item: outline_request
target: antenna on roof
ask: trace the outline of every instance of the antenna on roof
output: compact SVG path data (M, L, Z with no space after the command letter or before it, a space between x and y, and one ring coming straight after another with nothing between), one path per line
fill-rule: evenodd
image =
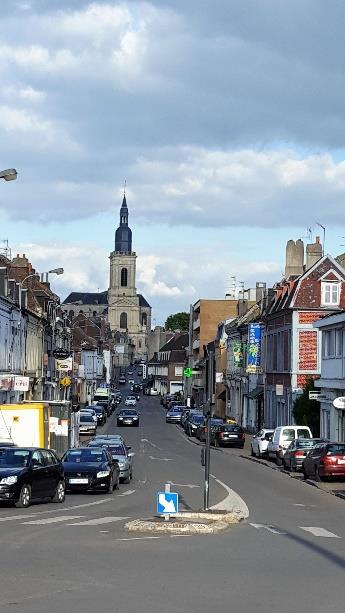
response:
M321 224L317 222L316 223L317 225L322 228L323 232L323 239L322 252L322 256L326 255L325 254L325 244L326 228Z

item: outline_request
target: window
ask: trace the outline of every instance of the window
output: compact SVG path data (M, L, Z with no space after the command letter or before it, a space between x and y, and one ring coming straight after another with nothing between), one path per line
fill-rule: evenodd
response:
M122 312L120 316L120 328L123 329L127 329L127 314L126 312Z
M147 314L145 313L143 313L141 318L142 320L142 324L143 326L147 326Z
M142 343L139 339L138 346L140 350L142 346Z
M285 441L293 441L295 438L295 431L292 429L284 429L283 433L282 434L282 440Z
M121 287L127 287L128 273L127 268L122 268L121 271Z
M323 341L322 345L323 349L323 357L327 358L334 357L335 355L335 330L326 330L326 331L322 333Z
M341 357L342 355L342 329L336 329L335 334L335 353L337 357Z
M339 305L340 297L340 284L337 282L322 282L322 305L330 305L335 306Z
M44 463L43 458L40 452L39 451L35 451L32 455L32 464L36 466L44 466Z
M45 461L45 464L48 465L54 465L57 463L56 460L55 456L48 450L42 450L41 452Z

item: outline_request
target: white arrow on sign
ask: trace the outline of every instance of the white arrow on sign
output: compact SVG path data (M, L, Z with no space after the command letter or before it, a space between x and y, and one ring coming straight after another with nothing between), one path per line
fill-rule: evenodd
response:
M159 502L159 503L163 508L163 512L166 513L175 513L176 511L175 506L173 501L167 501L164 493L160 493L158 498Z
M268 525L252 523L250 523L251 526L257 529L263 528L272 533L282 535L288 534L272 526Z

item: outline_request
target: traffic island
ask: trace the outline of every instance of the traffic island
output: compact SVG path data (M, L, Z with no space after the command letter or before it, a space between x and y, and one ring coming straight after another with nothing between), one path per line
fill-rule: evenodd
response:
M229 529L231 525L239 523L243 518L241 514L236 512L192 512L178 513L171 515L168 521L163 517L157 516L146 519L142 519L131 521L124 525L129 532L140 532L144 533L151 532L167 533L191 535L198 534L217 534L225 531Z

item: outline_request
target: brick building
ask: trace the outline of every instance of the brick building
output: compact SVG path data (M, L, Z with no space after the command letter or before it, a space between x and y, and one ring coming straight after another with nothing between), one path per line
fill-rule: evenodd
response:
M188 345L188 333L175 333L173 337L169 339L167 343L165 343L148 363L148 376L151 382L151 386L156 389L161 395L179 392L183 392L183 370L185 363L186 353L186 349Z
M306 263L304 263L304 247L302 241L289 241L287 245L285 277L282 281L276 284L274 298L265 316L265 336L264 341L265 367L265 426L270 427L293 423L292 411L294 401L301 392L308 378L319 378L321 365L320 331L312 325L321 318L330 313L337 312L345 307L345 271L339 263L329 255L322 256L322 247L317 237L315 244L307 245L306 254Z

